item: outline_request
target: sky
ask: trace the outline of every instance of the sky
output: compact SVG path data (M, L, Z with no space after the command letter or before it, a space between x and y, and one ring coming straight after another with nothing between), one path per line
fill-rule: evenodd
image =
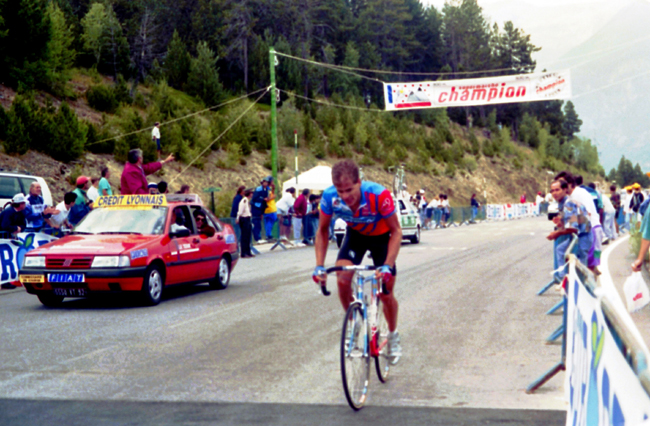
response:
M597 3L601 3L605 0L522 0L522 3L525 3L542 6L555 5L580 4ZM426 6L431 5L435 6L439 10L441 10L447 0L421 0L421 3ZM478 4L482 7L492 4L499 3L504 0L478 0ZM614 0L608 0L611 1L616 1Z

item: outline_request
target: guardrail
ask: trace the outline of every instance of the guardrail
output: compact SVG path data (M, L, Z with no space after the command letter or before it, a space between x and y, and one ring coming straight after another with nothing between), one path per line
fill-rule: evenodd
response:
M563 298L562 346L561 361L527 388L526 393L532 393L560 371L566 371L565 392L568 403L567 424L608 425L643 425L650 416L650 371L648 367L648 351L627 311L618 304L613 302L599 285L590 270L569 253L569 248L567 254L569 271L563 282L564 293Z

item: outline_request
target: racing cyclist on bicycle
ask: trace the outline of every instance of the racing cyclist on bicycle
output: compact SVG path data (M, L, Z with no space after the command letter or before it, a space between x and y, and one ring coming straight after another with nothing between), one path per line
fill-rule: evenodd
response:
M326 280L324 264L328 246L330 223L334 214L342 218L347 224L346 234L338 254L336 266L360 265L366 252L370 251L374 265L380 267L376 273L388 287L389 295L379 294L389 329L388 342L388 355L393 364L397 363L402 354L399 334L397 330L398 303L394 296L393 288L395 283L396 269L395 263L401 245L402 233L391 194L385 187L373 182L361 181L357 164L352 160L346 159L335 164L332 170L332 180L334 185L326 189L322 194L318 229L315 240L316 267L312 276L315 282L324 285ZM354 299L351 284L354 271L338 271L337 278L339 299L345 311Z

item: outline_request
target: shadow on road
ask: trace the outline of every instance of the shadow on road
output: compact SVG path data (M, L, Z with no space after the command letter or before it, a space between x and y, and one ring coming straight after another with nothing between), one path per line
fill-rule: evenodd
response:
M101 426L141 425L145 426L190 425L240 425L245 424L289 426L296 425L340 425L353 423L359 425L429 425L433 426L454 425L505 425L512 426L561 425L565 423L566 413L562 411L538 410L515 410L460 408L388 407L369 406L358 412L354 412L347 406L292 404L213 403L106 401L71 401L0 399L0 423L4 426L27 426L31 425L66 426L86 425Z

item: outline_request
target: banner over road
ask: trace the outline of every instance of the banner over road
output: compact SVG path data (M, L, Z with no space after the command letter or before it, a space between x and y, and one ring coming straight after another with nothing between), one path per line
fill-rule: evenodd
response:
M570 71L528 74L471 79L430 81L403 83L384 83L384 92L386 111L413 109L449 107L460 106L471 106L564 99L569 99L571 95Z

